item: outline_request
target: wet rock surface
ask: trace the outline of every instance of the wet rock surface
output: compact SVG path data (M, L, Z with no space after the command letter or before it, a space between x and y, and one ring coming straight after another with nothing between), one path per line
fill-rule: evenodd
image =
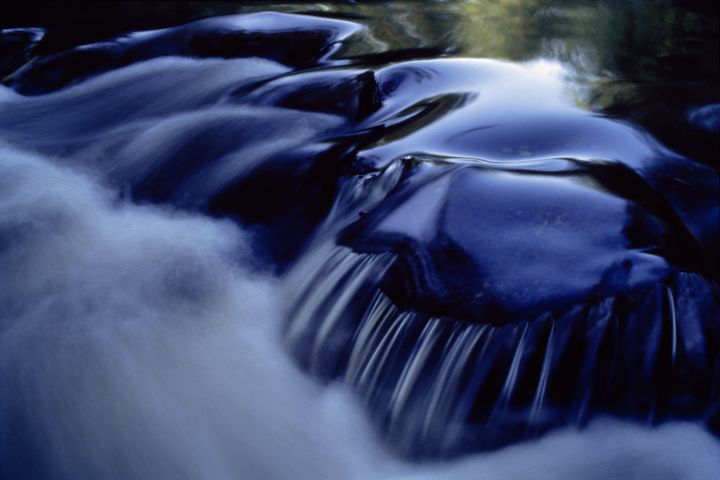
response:
M128 198L231 218L254 231L259 268L285 273L289 303L285 335L289 349L302 366L325 381L343 377L365 398L371 417L396 451L413 458L427 458L495 448L568 424L582 425L595 415L611 414L651 423L678 418L706 421L716 432L720 383L719 192L718 169L706 158L691 158L660 141L631 119L607 116L579 107L568 94L561 66L546 61L519 63L459 58L412 59L413 49L368 58L342 54L368 40L367 27L357 21L275 13L255 13L205 19L174 27L132 33L28 59L43 30L13 30L0 32L0 69L7 85L0 96L0 136L15 146L37 151L104 179ZM696 109L686 120L705 130L716 128L717 108Z

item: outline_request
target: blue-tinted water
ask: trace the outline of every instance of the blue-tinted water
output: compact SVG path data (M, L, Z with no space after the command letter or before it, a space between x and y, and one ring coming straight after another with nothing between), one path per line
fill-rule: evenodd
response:
M720 471L717 437L720 387L718 109L717 68L707 64L717 49L716 8L702 3L480 2L467 1L254 6L229 3L90 6L76 15L52 7L38 13L19 5L12 9L0 37L2 50L0 248L3 287L0 314L0 473L7 478L472 478L481 475L509 478L709 478Z

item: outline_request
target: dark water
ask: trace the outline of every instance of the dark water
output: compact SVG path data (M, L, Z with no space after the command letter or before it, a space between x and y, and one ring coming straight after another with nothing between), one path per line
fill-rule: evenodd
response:
M464 2L275 3L175 2L89 4L71 12L57 5L12 5L1 24L0 138L4 144L0 261L6 276L0 320L3 402L0 408L0 471L9 478L174 477L233 478L244 469L254 478L286 478L277 470L247 445L234 463L221 461L252 436L240 434L251 417L269 418L259 399L278 410L303 411L303 400L287 400L287 390L221 393L237 365L286 355L267 346L248 357L243 352L255 332L237 333L238 353L208 357L195 329L231 316L242 326L259 311L275 319L292 359L316 380L350 386L387 451L412 460L447 459L530 440L560 428L584 429L598 418L610 417L653 427L669 421L689 421L717 435L720 419L720 177L717 5L703 2ZM236 426L216 427L234 415L223 407L211 414L192 387L205 370L225 373L197 384L209 400L248 409ZM134 461L133 438L145 436L140 416L155 420L159 433L145 437L165 461ZM206 432L195 472L184 471L184 451L197 451L194 428ZM280 366L246 370L246 376L298 381ZM336 475L303 461L301 476ZM718 467L701 457L689 477ZM93 436L102 439L91 460L82 451ZM97 387L101 407L68 408L88 402ZM271 430L258 430L269 450L275 441ZM171 397L179 413L156 412ZM249 297L259 291L249 310L232 299ZM178 347L191 353L174 370ZM374 475L364 459L357 479ZM185 414L198 419L195 427L178 420ZM160 355L138 346L158 342ZM102 434L87 425L102 417ZM322 427L331 442L336 428Z

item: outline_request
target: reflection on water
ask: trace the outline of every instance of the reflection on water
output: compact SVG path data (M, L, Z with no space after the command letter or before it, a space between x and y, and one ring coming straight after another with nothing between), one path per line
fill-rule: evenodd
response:
M256 478L293 478L295 467L310 478L344 478L346 442L324 411L317 412L318 449L308 414L315 389L286 362L277 337L243 329L259 317L275 318L294 361L319 380L338 380L355 391L390 449L412 459L446 458L526 440L560 427L583 426L606 413L646 424L688 419L720 431L720 386L717 137L720 119L717 79L717 8L700 2L551 2L523 1L268 3L255 2L90 4L80 11L13 5L0 27L36 27L4 30L0 36L0 137L7 180L0 185L0 260L14 290L0 291L0 344L0 381L17 395L0 406L0 467L39 478L65 464L65 478L123 477L112 458L155 457L126 469L135 477L234 477L251 465ZM246 228L252 256L228 244L241 233L209 217L226 217ZM284 289L253 288L251 269L280 276ZM360 476L371 477L378 444L366 437ZM199 330L215 326L218 339L203 346ZM86 455L88 438L98 438L96 455ZM246 300L246 292L259 292L262 306ZM298 442L308 447L276 462ZM161 431L147 435L144 415ZM185 22L228 12L240 15ZM298 437L275 439L288 428ZM189 243L174 244L190 228ZM704 458L692 466L716 467ZM90 181L68 168L90 172ZM336 462L324 463L323 447ZM310 13L289 15L258 10Z
M44 53L91 41L126 31L157 28L214 15L268 10L301 12L360 19L369 26L362 42L353 42L341 55L349 58L391 51L410 50L410 55L456 55L524 61L541 58L560 62L570 74L567 79L573 88L577 103L585 108L632 120L641 124L668 146L701 161L715 164L720 153L716 138L718 122L688 122L696 109L720 102L718 54L718 7L715 2L700 0L661 1L633 1L615 0L603 2L559 0L461 0L457 1L325 2L162 2L120 4L112 2L86 5L81 9L67 9L61 5L46 5L41 9L21 3L10 6L0 26L60 26L59 32L51 32L33 53Z

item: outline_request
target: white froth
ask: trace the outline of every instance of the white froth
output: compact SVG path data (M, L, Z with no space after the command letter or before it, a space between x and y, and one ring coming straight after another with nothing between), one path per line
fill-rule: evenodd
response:
M653 429L605 420L581 432L567 430L498 451L435 464L407 465L391 458L378 443L352 395L341 388L316 385L293 366L278 342L275 280L242 270L251 255L240 231L230 223L162 208L128 204L91 178L52 164L49 160L3 147L0 154L0 393L0 430L12 414L14 425L35 447L34 457L59 478L150 479L364 479L455 479L710 479L720 471L720 444L694 424L675 424ZM13 443L0 442L0 464L12 456Z

